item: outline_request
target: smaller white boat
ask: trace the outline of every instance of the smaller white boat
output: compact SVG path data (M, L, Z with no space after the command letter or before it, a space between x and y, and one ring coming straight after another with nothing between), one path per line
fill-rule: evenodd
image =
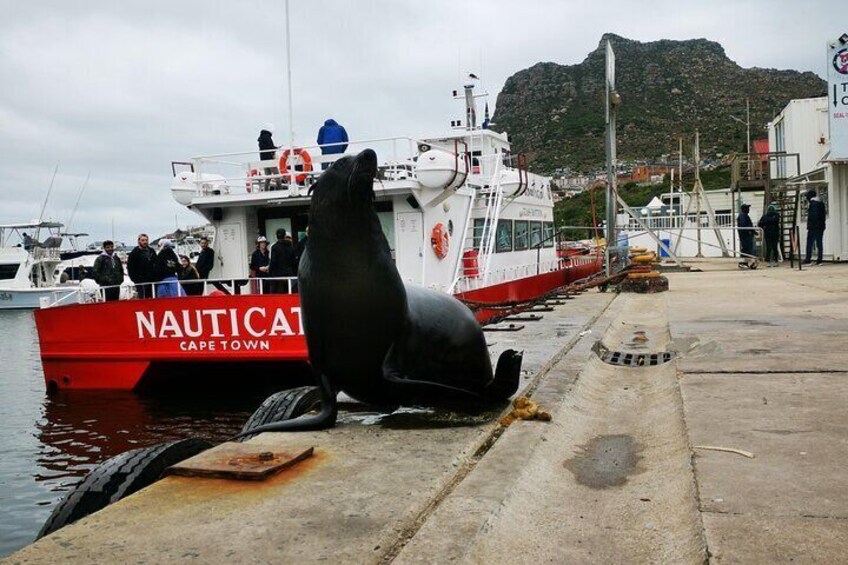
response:
M0 225L0 310L15 309L34 309L39 307L41 298L45 297L52 301L62 297L64 293L71 294L77 289L77 285L66 285L56 284L54 277L56 268L62 260L60 249L64 238L60 235L63 223L42 221L29 223Z

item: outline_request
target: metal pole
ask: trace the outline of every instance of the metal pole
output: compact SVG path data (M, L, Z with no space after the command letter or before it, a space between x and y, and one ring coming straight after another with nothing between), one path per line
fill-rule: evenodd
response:
M289 148L293 153L294 147L293 114L292 89L291 78L291 48L290 35L289 8L289 1L286 0L285 5L286 37L287 70L288 90L289 129ZM293 170L294 166L290 169Z
M607 254L606 275L612 275L609 254L611 248L616 245L615 221L616 199L616 180L615 171L616 149L616 123L615 118L617 101L615 99L615 56L611 44L608 39L606 47L606 120L607 124L606 141L607 173L606 202L606 246Z

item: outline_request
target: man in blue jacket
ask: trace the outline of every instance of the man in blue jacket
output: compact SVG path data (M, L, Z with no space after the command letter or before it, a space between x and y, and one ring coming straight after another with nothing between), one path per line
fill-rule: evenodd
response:
M805 194L808 201L807 228L806 253L805 264L810 264L812 257L812 248L814 243L817 249L817 256L816 265L823 265L823 236L826 226L826 210L823 202L817 195L816 191L812 189Z
M348 135L344 127L339 124L333 119L327 119L319 131L317 139L317 143L321 146L322 155L330 155L343 153L347 150ZM329 163L324 162L322 165L322 170L328 169ZM336 145L324 146L327 144L338 144Z

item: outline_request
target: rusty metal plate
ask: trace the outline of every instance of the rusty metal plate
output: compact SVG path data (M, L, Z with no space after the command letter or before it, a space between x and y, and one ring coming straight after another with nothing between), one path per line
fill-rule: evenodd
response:
M313 456L314 446L289 448L284 451L268 449L245 443L227 442L166 469L165 474L189 477L220 478L238 480L262 480Z

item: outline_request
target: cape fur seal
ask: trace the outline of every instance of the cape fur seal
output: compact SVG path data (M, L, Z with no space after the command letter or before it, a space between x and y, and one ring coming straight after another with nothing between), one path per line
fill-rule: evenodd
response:
M517 390L522 356L511 349L502 353L494 374L482 329L469 309L451 295L402 283L373 204L373 183L378 170L375 151L368 149L336 161L311 188L310 238L300 262L298 280L304 328L311 363L322 392L321 414L261 426L251 432L325 428L335 424L337 391L342 391L363 403L401 405L412 403L437 404L459 398L505 400Z

